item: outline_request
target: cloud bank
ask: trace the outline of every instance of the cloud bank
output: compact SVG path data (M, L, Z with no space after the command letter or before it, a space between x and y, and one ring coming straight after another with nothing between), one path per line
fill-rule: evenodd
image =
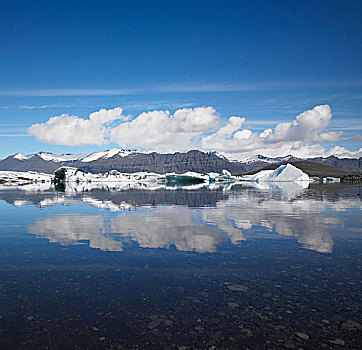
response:
M117 108L107 110L103 109L97 112L91 113L88 119L81 118L76 116L71 116L68 114L63 114L59 116L51 117L47 122L33 125L28 128L28 133L36 137L37 140L48 143L59 145L78 146L95 144L100 145L106 143L108 132L107 125L117 120L119 121L126 120L126 118L122 116L122 108L117 107Z
M330 146L330 144L339 141L344 131L329 131L332 117L331 108L327 105L321 105L301 113L290 122L279 123L273 128L266 129L259 133L243 127L246 118L231 116L226 120L218 115L213 107L203 107L178 109L172 114L168 111L157 110L142 113L136 117L127 117L123 115L120 107L108 110L102 109L91 114L86 118L64 114L59 116L51 117L47 122L33 125L28 128L28 132L40 141L60 145L76 146L87 145L100 145L112 142L122 147L140 148L164 152L184 151L197 148L207 151L215 150L231 157L242 159L252 155L261 154L272 157L292 154L299 157L328 156L333 154L342 157L362 157L362 149L351 151L341 146Z
M215 149L221 152L242 156L249 154L262 154L269 156L292 154L296 156L314 156L320 154L325 150L319 143L335 142L339 140L343 132L336 132L327 130L332 117L331 108L327 105L321 105L300 114L291 122L278 123L274 129L266 129L260 133L254 133L250 130L241 128L246 118L233 117L229 118L228 123L215 133L205 137L201 140L201 145L203 149Z
M167 111L155 111L143 113L136 118L126 123L122 123L118 126L112 129L110 133L110 141L114 142L123 147L130 146L156 150L165 152L190 149L195 147L195 143L194 138L204 133L211 132L219 127L220 119L215 113L215 109L211 107L200 107L192 109L179 109L172 115Z

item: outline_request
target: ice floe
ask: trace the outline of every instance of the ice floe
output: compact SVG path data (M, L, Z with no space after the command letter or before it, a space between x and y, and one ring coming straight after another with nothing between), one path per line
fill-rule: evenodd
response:
M182 187L195 189L206 186L223 185L234 184L247 181L255 187L270 188L281 188L286 190L292 194L306 187L312 179L302 171L290 164L285 164L280 166L275 170L263 170L253 175L245 175L241 177L232 176L227 170L223 170L221 174L212 172L205 174L193 172L188 172L181 174L172 173L160 174L148 172L124 173L114 170L104 173L93 174L74 167L68 167L64 166L57 169L53 175L44 173L39 173L31 171L27 172L4 171L0 171L0 184L4 186L18 185L28 186L30 190L44 190L50 188L54 181L56 186L63 186L70 190L78 191L82 188L85 190L95 188L100 188L111 187L117 189L125 189L129 188L148 189L152 190L161 188L176 189Z
M0 171L0 184L7 185L24 185L34 183L45 183L50 184L53 178L53 175L49 174L36 172L32 171L25 172L7 171Z
M301 170L294 166L290 164L282 164L277 169L273 170L262 170L252 175L245 175L241 178L245 181L260 182L298 182L307 181L307 182L311 181L310 177L305 173Z
M61 167L55 171L55 180L59 182L69 183L74 182L79 183L106 182L129 183L143 183L147 184L151 183L156 184L165 184L169 186L182 186L195 185L204 183L225 182L234 182L235 178L226 170L223 170L222 175L215 173L202 174L194 172L188 172L181 174L172 173L160 174L148 172L122 173L114 170L104 173L92 174L94 173L87 173L77 168L71 167Z
M323 177L323 183L334 183L338 182L338 183L340 182L340 178L329 177L325 177L324 179Z

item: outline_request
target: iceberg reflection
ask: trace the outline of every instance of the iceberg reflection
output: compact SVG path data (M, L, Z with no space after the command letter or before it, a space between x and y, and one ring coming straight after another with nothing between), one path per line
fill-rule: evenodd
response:
M247 187L251 187L255 188L259 190L268 190L266 191L275 190L279 190L285 198L292 198L296 196L302 192L309 187L309 183L304 181L299 181L301 182L243 182L243 185Z
M349 208L361 208L361 202L353 198L343 198L336 201L303 197L286 200L279 192L267 191L257 191L255 188L243 188L231 191L227 195L218 197L215 191L196 192L194 197L186 196L184 200L176 203L187 191L182 191L174 198L164 194L167 192L158 192L160 202L166 203L161 206L155 206L150 197L141 191L134 193L126 191L122 200L115 203L109 193L103 191L92 197L91 192L82 197L82 202L109 210L97 215L73 214L52 216L40 219L28 227L28 232L47 239L51 242L58 242L65 245L88 243L90 247L112 251L122 251L129 242L134 242L144 248L166 248L175 247L178 251L214 252L226 237L233 244L238 244L250 237L259 237L257 233L264 232L262 238L273 237L273 233L289 237L295 237L304 248L323 253L332 253L334 243L331 231L344 226L343 216L337 214ZM79 205L79 200L69 197L66 202L71 205ZM204 206L211 197L215 200L214 205ZM189 205L191 198L195 201L194 206L185 206L186 201ZM118 211L117 215L111 211Z

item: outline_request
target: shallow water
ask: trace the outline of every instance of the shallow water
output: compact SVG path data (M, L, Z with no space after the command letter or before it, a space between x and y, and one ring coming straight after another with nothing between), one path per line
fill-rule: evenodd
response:
M69 188L64 191L33 186L13 189L1 187L0 195L0 349L230 349L359 349L361 341L361 250L362 244L361 187L337 185L311 185L308 189L282 184L257 188L244 185L208 188L142 190L138 189L116 190L109 188Z

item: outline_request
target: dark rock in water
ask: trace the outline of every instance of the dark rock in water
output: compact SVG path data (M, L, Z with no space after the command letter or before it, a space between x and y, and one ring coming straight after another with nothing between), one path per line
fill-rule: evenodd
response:
M152 330L156 328L161 324L162 320L158 318L152 321L148 324L147 325L146 327L151 330Z
M301 339L304 340L308 340L309 338L309 336L307 334L299 332L295 332L296 336Z
M362 182L362 172L358 173L355 173L349 174L345 176L344 175L341 179L342 182L347 182L345 183L352 182L358 182L358 183Z
M246 292L248 291L248 287L243 285L237 284L231 284L233 285L228 285L227 288L232 291L239 291Z
M329 340L330 343L336 345L344 346L345 345L345 341L339 338L333 340Z
M362 330L362 327L357 321L353 320L347 320L346 322L341 325L342 330L343 329L350 330Z
M267 340L268 339L264 336L250 336L245 340L245 344L251 349L260 348Z
M235 308L239 308L239 304L234 302L228 302L227 304L229 307L234 309Z

